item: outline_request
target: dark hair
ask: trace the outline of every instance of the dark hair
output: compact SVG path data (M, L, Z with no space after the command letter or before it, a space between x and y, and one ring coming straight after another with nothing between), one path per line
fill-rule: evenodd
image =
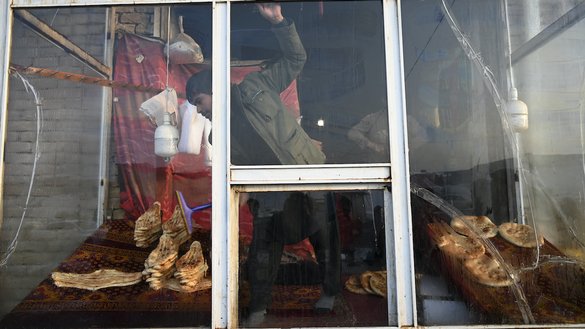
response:
M211 81L212 71L209 69L196 73L190 77L186 84L186 95L187 99L191 104L195 105L192 97L198 94L202 93L206 94L211 95Z

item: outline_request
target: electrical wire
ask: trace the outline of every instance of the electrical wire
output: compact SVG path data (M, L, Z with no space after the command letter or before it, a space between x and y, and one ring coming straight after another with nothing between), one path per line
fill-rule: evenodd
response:
M515 88L515 84L512 63L512 53L511 42L510 25L509 20L508 5L507 0L504 0L504 13L506 26L507 38L508 61L509 73L510 77L510 82L511 88Z
M442 15L439 21L435 27L433 31L429 37L425 45L418 55L410 69L406 75L405 79L407 82L410 75L418 63L420 59L424 54L426 50L433 38L438 29L443 21L444 21L445 15ZM453 0L450 6L452 7L454 4L455 0Z
M166 65L166 75L165 90L167 90L167 94L168 96L169 77L169 73L170 55L169 57L170 51L170 42L171 14L171 7L168 7L167 12L168 10L167 21L167 38L166 42L167 44ZM168 103L168 98L167 100L167 105Z

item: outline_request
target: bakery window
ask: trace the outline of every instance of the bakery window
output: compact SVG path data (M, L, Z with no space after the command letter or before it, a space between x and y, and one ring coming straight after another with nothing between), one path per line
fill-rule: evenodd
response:
M391 219L385 217L384 206L390 194L384 189L307 190L296 188L269 192L257 187L238 188L238 225L239 229L238 250L239 261L238 272L238 317L242 327L278 327L294 325L302 327L345 326L387 326L397 324L396 289L393 252L387 253L387 246L394 245L392 236L387 240L385 225L393 226Z
M14 0L0 4L1 115L0 328L226 327L485 327L502 328L583 327L585 323L585 266L583 100L585 79L584 4L573 0L435 0L297 1L276 2L181 0Z
M15 6L11 8L10 33L11 45L8 60L8 103L4 112L7 125L5 139L3 214L1 225L1 327L153 327L209 326L211 322L212 265L210 260L211 168L209 143L204 137L205 122L192 115L186 121L185 84L188 78L201 67L209 64L212 55L205 38L185 33L185 16L174 6L94 6L69 6L63 1L52 6ZM211 36L211 12L209 3L189 5L207 19L199 28L203 36ZM182 125L187 136L179 142Z
M563 324L581 326L585 320L584 258L583 175L583 29L583 4L567 1L551 3L544 1L446 1L402 1L406 97L409 137L417 317L423 326L450 325L498 324L507 326Z
M384 30L384 4L380 1L262 3L191 1L153 5L151 1L55 1L16 1L5 6L7 49L3 117L6 123L3 189L3 214L0 229L0 327L203 327L394 326L398 324L397 292L406 290L396 283L394 242L390 187L390 123Z

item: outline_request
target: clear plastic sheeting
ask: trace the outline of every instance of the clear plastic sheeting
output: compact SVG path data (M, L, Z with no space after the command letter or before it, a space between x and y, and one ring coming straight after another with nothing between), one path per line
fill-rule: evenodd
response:
M240 266L239 297L239 314L242 327L279 327L386 326L396 321L395 313L388 314L388 309L396 309L395 276L392 265L387 266L387 248L393 241L386 241L385 226L393 224L385 220L382 190L349 191L306 191L241 193L239 197Z
M420 322L426 325L585 323L585 262L584 172L583 99L585 83L585 49L583 4L578 1L462 1L406 1L402 3L408 120L417 120L429 137L429 142L422 145L411 144L410 152L417 289ZM454 288L440 293L426 289L429 282ZM436 315L463 308L467 311L462 316L447 318ZM437 298L447 301L441 304L435 302Z
M99 179L100 107L94 108L102 103L102 87L75 84L36 76L22 74L10 69L7 122L5 141L2 220L0 227L0 296L0 320L9 312L43 280L47 277L60 261L69 255L97 226L98 193ZM93 70L36 33L15 17L12 28L12 46L10 50L10 64L15 64L94 74ZM55 30L62 31L72 40L85 47L96 57L104 53L105 12L103 7L76 11L68 9L29 10L32 14L51 25ZM90 29L73 31L71 24L73 16L78 23L83 14L83 20L94 26Z
M144 327L209 326L211 315L210 223L211 173L205 154L178 153L168 162L154 153L155 126L140 108L141 104L167 87L178 91L180 102L184 102L185 82L198 68L190 64L169 64L164 54L164 44L157 36L175 33L165 27L174 26L183 11L193 10L205 17L187 30L192 34L194 29L210 37L211 25L210 4L197 4L181 9L171 6L129 6L123 7L85 6L21 9L15 11L11 35L9 91L5 142L2 215L0 228L0 328ZM97 67L111 73L108 77L95 71ZM187 231L187 222L190 228L197 227L197 232ZM179 194L186 205L179 207ZM189 209L192 217L183 217Z
M333 1L232 3L229 17L216 13L227 9L228 3L180 1L162 5L147 1L103 1L103 6L93 1L43 1L13 10L9 89L2 218L0 225L0 266L0 306L0 328L210 327L220 318L230 327L378 327L399 324L392 213L389 183L390 148L383 1ZM224 193L212 195L212 171L229 165L211 157L211 145L231 145L228 178L233 191L251 191L259 181L269 187L261 192L236 192L241 199L223 202ZM200 47L200 60L177 61L170 48L188 38ZM223 234L228 224L239 221L237 258L229 260L215 258L234 246ZM212 85L231 85L231 106L217 104L217 90L212 90L211 77L220 77ZM166 102L148 102L167 90L177 91L173 111ZM216 71L225 48L229 46L229 77ZM192 126L182 109L189 107L207 124ZM229 123L213 122L230 116L228 136L210 130ZM306 185L323 171L335 172L322 183ZM215 39L214 32L229 27L230 40ZM276 165L288 172L277 178L266 165ZM215 309L215 305L238 304L238 309ZM250 180L237 181L237 170L243 170ZM220 218L216 214L237 213L240 218ZM227 149L214 147L215 156ZM31 83L23 87L19 75ZM232 286L227 297L220 290ZM38 97L26 91L32 85ZM179 133L178 153L173 149Z
M11 256L16 250L18 243L18 238L26 216L26 212L28 207L34 183L34 178L36 174L36 169L37 163L41 155L40 152L39 142L42 134L42 104L39 95L29 81L21 75L17 73L14 75L21 80L27 92L29 92L34 97L36 112L36 118L37 120L36 125L33 166L32 167L28 191L26 195L25 204L23 208L21 218L13 237L6 250L0 259L0 267L6 266Z

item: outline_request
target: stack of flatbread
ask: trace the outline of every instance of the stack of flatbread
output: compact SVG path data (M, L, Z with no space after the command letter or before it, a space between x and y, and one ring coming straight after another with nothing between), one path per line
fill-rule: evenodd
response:
M497 235L497 228L486 216L462 216L452 219L450 225L443 222L429 224L430 229L434 232L433 237L438 247L443 254L455 258L450 262L464 268L466 273L472 280L485 285L493 287L499 287L511 285L512 281L497 260L486 254L486 249L479 237L487 238L495 236L494 231L494 227Z
M149 255L145 262L145 268L142 273L151 288L157 290L164 287L164 281L165 281L172 277L175 270L175 262L178 256L178 247L172 238L164 234L160 238L157 246Z
M162 224L163 235L164 234L172 238L177 246L179 246L189 240L190 236L187 229L180 206L178 204L175 208L171 218Z
M174 274L175 280L168 280L166 287L175 290L183 292L192 292L211 288L211 281L209 278L205 278L208 267L204 257L200 242L194 241L191 245L189 251L182 256L176 263L176 271Z
M387 271L366 271L358 275L352 275L345 283L345 288L349 291L354 293L366 295L368 294L380 296L387 298Z
M161 206L159 202L155 201L145 213L144 213L136 220L134 234L134 238L137 247L146 248L151 244L158 239L161 234L162 229L161 224Z
M439 235L436 239L437 245L445 254L452 256L462 262L464 273L474 281L487 286L494 287L502 287L509 286L514 282L508 274L498 260L487 252L480 238L491 238L497 235L499 229L487 216L460 216L452 219L450 225L443 223L432 226L433 230Z
M69 287L94 291L103 288L125 286L132 285L138 283L142 280L142 272L137 272L131 273L123 272L113 269L101 269L93 272L85 274L74 273L52 272L52 278L56 286L61 287Z

